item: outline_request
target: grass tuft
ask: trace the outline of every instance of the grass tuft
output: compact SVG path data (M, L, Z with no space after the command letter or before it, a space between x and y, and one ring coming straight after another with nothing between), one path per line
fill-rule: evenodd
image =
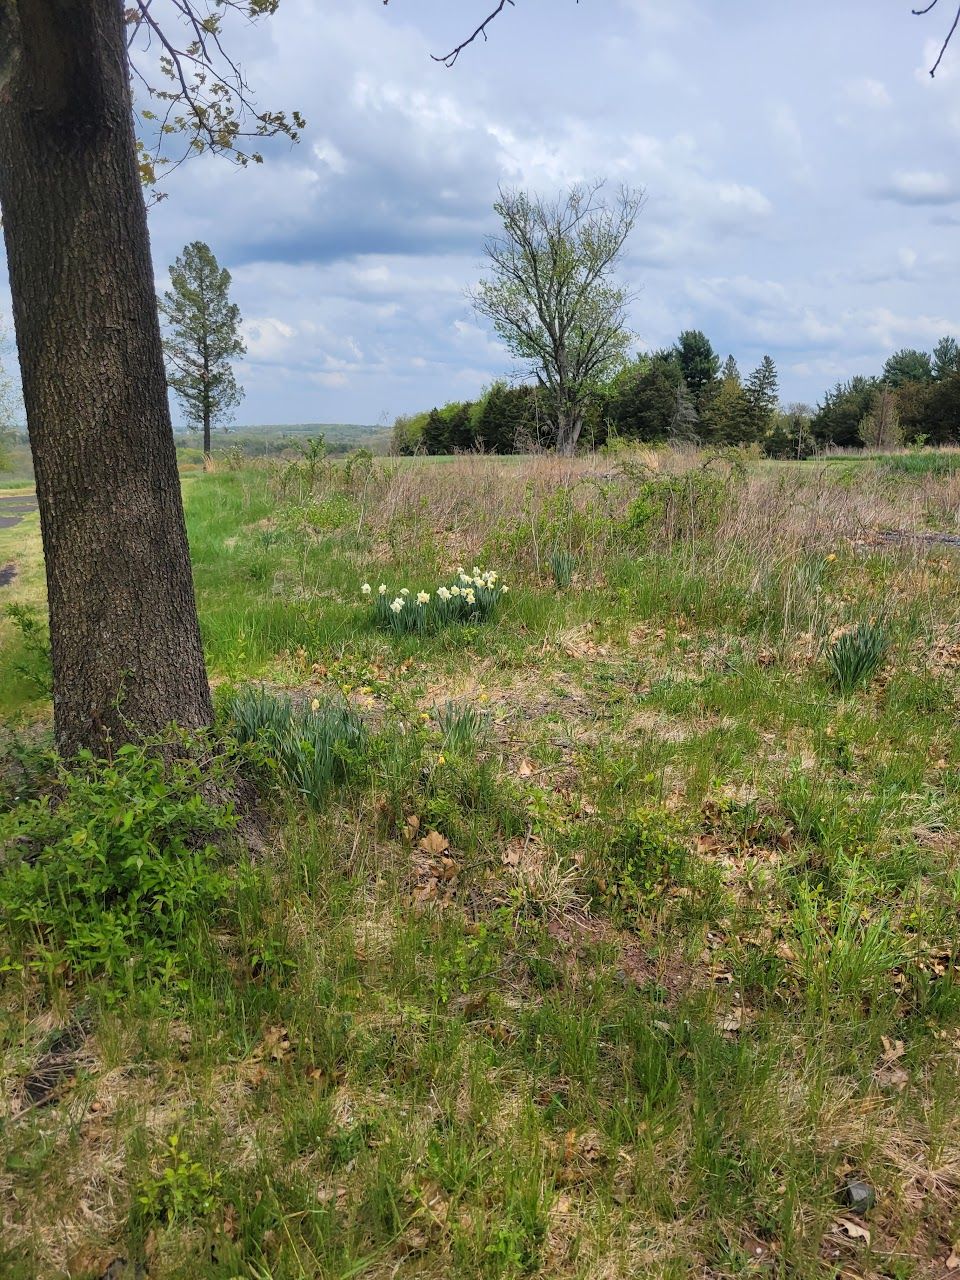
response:
M866 619L850 630L843 633L834 641L827 654L828 665L833 679L840 692L845 695L869 683L884 663L890 646L890 632L886 621Z

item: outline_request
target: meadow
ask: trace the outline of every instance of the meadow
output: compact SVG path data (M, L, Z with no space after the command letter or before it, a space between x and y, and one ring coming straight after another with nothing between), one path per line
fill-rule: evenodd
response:
M0 601L18 608L0 620L0 1125L0 1274L12 1280L151 1276L211 1280L692 1277L947 1277L960 1272L960 741L960 473L950 452L773 464L742 454L631 448L576 459L460 457L430 463L356 456L226 462L183 479L202 628L219 715L215 733L177 765L144 748L68 776L50 755L37 515L0 532L0 561L19 568Z

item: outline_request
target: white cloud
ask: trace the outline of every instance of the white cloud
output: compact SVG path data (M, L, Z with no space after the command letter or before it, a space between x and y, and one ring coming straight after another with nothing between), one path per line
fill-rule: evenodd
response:
M861 77L847 82L844 86L845 97L853 104L873 109L889 107L892 103L892 98L885 84L878 80L868 77Z
M826 378L879 367L892 345L929 344L951 313L960 261L951 224L960 190L947 163L960 131L959 46L931 83L923 23L874 19L871 0L800 8L755 0L720 6L704 0L616 0L612 5L518 4L448 72L428 57L463 31L465 6L434 0L413 4L320 6L313 0L284 0L275 18L252 31L239 24L244 66L264 108L298 107L309 123L300 148L268 143L265 165L239 172L208 158L187 165L169 181L170 198L150 213L158 277L187 240L206 239L232 272L250 346L243 372L248 420L374 420L472 393L513 364L492 334L477 323L463 292L481 271L483 238L497 228L491 208L499 181L553 194L569 181L596 176L646 187L648 201L624 256L624 281L640 292L630 320L647 345L669 344L683 327L701 327L746 368L769 348L782 368L784 398L816 400Z
M880 192L888 198L907 204L949 204L960 200L960 187L954 179L942 171L924 170L902 170L895 173L887 186Z

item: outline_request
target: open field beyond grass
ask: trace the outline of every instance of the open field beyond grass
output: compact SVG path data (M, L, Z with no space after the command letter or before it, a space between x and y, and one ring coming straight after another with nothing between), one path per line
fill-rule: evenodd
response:
M211 749L237 783L205 800L222 908L185 928L182 948L147 975L121 955L107 977L0 899L1 1275L7 1280L149 1276L212 1280L690 1277L947 1277L960 1273L960 741L960 549L919 535L960 535L960 471L902 460L796 466L635 451L579 460L460 458L443 465L303 462L192 474L183 480L201 620L224 733L244 745ZM51 784L72 804L44 754L43 656L9 617L0 622L0 711L9 723L0 780L0 857L32 857L27 810ZM482 624L427 625L421 633L374 625L378 587L431 595L477 564L509 587ZM0 602L42 600L36 516L0 535L0 559L20 570ZM340 725L328 762L320 738L271 738L250 683L290 696L295 723ZM837 638L860 627L878 643L876 668L846 692L829 658ZM845 1201L858 1179L877 1196L865 1215ZM124 795L123 762L95 794ZM78 809L76 846L101 830Z

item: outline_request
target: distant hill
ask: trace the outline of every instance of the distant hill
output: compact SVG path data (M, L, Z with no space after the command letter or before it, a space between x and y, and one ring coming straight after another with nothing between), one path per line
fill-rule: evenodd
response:
M376 453L387 453L391 437L390 429L381 425L330 423L297 423L293 424L265 424L232 426L227 430L215 431L213 443L214 451L239 445L245 452L255 456L281 453L308 439L322 435L331 453L345 453L359 447L367 448ZM201 448L202 440L200 433L181 429L175 432L177 445L188 448Z

